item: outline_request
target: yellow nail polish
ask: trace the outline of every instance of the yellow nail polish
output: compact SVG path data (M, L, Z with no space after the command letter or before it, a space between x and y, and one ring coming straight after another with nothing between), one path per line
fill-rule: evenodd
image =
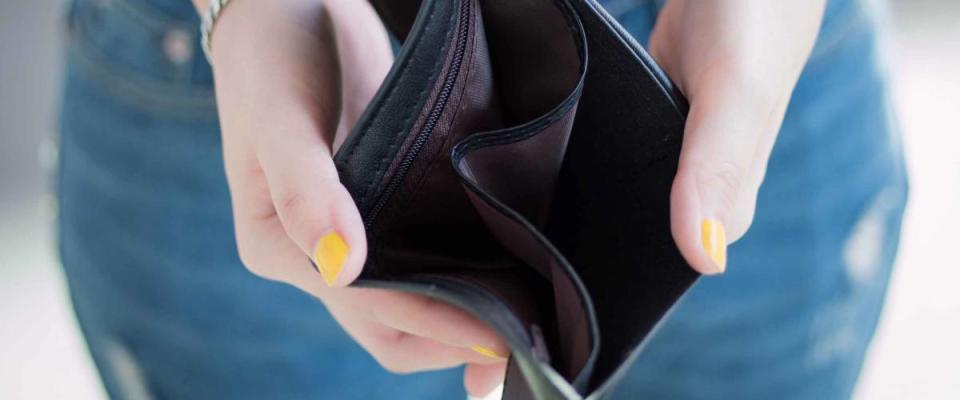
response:
M349 252L349 247L340 235L335 232L331 232L323 236L315 247L313 259L328 286L333 286L342 270L344 262Z
M479 345L475 345L471 346L471 350L479 354L492 358L501 360L505 360L508 358L499 354L493 350L487 347Z
M702 245L706 253L714 262L718 268L718 272L723 273L726 267L726 252L727 244L725 234L725 229L721 223L714 219L706 219L702 221L701 231Z

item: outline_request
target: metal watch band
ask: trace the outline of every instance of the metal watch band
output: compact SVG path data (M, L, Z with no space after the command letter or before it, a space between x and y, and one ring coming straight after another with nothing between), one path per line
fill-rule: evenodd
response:
M214 26L221 13L230 2L230 0L210 0L209 6L206 12L203 14L201 22L201 47L209 63L212 62L211 57L211 39Z

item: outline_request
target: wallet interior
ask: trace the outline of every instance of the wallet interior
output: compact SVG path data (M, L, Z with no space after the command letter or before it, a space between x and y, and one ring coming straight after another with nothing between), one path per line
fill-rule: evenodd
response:
M630 356L673 301L693 280L690 272L675 271L678 285L658 288L654 272L613 270L649 253L668 265L684 265L669 238L635 243L640 238L627 236L664 228L663 193L644 193L610 184L606 179L658 180L632 172L671 164L668 156L680 144L677 138L659 141L643 154L603 159L598 147L616 145L616 127L603 112L577 113L582 101L590 102L591 107L624 112L615 105L596 104L600 99L616 100L583 87L594 74L587 66L595 58L589 46L604 45L588 37L578 11L567 0L423 0L373 1L389 29L404 42L392 71L336 158L342 180L355 199L366 224L370 253L358 285L411 291L436 297L469 311L492 326L507 340L520 367L528 374L556 374L575 391L584 394L605 383ZM648 293L631 290L630 278L654 288ZM591 235L605 237L606 243L584 239ZM622 246L639 249L625 255ZM608 174L610 167L622 172Z

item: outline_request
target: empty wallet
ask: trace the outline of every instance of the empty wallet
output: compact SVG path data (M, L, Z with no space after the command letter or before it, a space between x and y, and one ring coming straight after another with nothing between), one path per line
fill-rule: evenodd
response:
M677 168L687 107L685 99L644 50L595 0L371 0L381 19L402 45L391 71L335 159L341 179L358 206L367 230L368 260L355 286L405 291L429 296L459 307L492 326L512 348L504 392L504 399L599 399L608 395L639 353L646 338L698 276L685 262L671 236L669 212L670 187Z

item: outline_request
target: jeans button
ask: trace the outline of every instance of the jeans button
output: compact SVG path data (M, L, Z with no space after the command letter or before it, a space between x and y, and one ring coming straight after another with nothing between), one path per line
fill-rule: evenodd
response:
M182 29L172 29L165 34L163 41L163 45L164 51L167 57L173 64L180 65L185 64L191 60L194 52L193 36Z

